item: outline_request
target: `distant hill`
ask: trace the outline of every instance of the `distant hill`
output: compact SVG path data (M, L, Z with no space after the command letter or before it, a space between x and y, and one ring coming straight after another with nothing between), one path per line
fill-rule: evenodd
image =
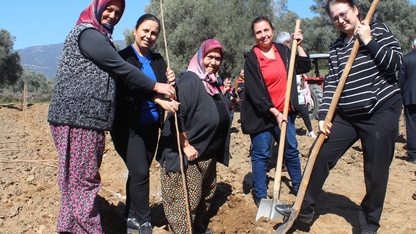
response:
M61 53L63 48L63 43L58 44L52 44L48 45L27 47L27 48L16 50L20 55L22 67L26 70L43 73L47 78L47 79L51 79L55 76L57 68L57 64ZM124 47L124 40L116 40L115 42L120 45L120 49Z

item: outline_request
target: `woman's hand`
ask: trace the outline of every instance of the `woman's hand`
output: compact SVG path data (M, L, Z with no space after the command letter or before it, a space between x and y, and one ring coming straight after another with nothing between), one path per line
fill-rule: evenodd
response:
M285 118L285 117L282 112L281 114L279 111L279 113L276 117L277 122L280 129L281 129L283 121L284 122L288 123L287 122L287 118Z
M324 125L325 121L321 120L321 122L320 120L318 124L319 126L319 131L326 136L324 137L327 138L328 138L329 134L330 136L331 131L330 131L332 127L332 123L330 121L325 127Z
M157 82L152 90L160 94L165 95L170 98L174 98L176 96L176 92L174 87L173 86L169 84L159 83Z
M296 41L298 46L300 45L303 40L303 36L302 31L303 30L299 29L294 33L292 35L292 41Z
M371 35L371 29L367 21L362 21L361 24L359 24L357 28L356 33L363 44L366 45L370 42L372 38Z
M180 103L175 100L171 98L167 98L161 95L156 95L153 101L163 108L165 110L169 112L170 113L174 113L178 110Z
M168 83L173 86L175 86L176 82L176 79L175 74L173 70L170 70L170 68L167 68L166 74L167 80L168 78Z
M287 122L287 118L279 111L274 107L270 108L269 110L275 117L279 127L280 128L282 127L282 123L285 122Z
M188 161L193 161L197 159L199 155L197 151L192 145L188 144L184 147L183 146L183 151L187 157Z

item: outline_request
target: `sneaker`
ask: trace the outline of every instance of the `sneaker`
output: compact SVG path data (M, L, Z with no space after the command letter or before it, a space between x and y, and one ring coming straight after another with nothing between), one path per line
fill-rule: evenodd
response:
M406 155L405 159L408 163L409 162L416 164L416 158L415 157L407 156Z
M257 207L259 207L262 199L267 199L265 198L261 198L254 196L253 195L254 202Z
M127 218L126 223L127 228L127 232L128 234L131 233L139 233L140 228L140 224L138 220L136 219L138 218Z
M308 133L307 136L314 138L317 138L316 134L312 131Z
M377 234L377 231L367 230L361 230L361 234Z
M140 229L139 234L152 234L152 226L150 222L148 221L144 222L144 223L140 225Z
M286 217L289 217L291 214L293 205L276 205L275 208L277 212ZM298 220L304 223L308 224L312 223L314 212L312 212L308 214L304 214L300 212L298 215L297 220Z

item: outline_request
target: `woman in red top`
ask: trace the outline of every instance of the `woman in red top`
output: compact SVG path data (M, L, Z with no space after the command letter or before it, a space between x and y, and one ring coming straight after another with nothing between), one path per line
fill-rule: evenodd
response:
M256 205L259 205L261 199L267 197L267 192L268 186L266 182L267 163L270 157L269 155L272 138L273 136L278 143L280 135L280 127L283 121L287 121L287 126L285 152L284 156L286 166L292 181L292 189L295 194L298 189L301 178L301 172L299 154L297 147L296 132L294 123L295 117L292 112L298 108L298 103L296 81L295 76L289 78L293 80L290 101L290 110L287 120L282 114L284 106L286 90L287 74L291 51L286 46L279 44L273 43L274 29L270 21L267 17L257 17L252 24L252 32L257 43L245 57L244 74L245 72L245 99L242 106L241 115L243 133L250 134L252 147L251 153L252 169L254 184L254 192L253 194ZM295 69L296 73L305 73L309 71L311 66L309 57L300 45L303 39L301 29L292 35L297 43L298 54L296 57L296 64Z

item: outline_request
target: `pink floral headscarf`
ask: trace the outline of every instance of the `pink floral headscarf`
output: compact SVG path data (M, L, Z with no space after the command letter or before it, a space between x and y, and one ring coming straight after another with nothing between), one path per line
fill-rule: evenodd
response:
M107 35L111 36L113 32L114 25L101 24L101 17L108 4L112 1L116 1L114 0L92 0L92 1L88 7L81 13L79 18L76 24L77 25L81 23L87 23L92 25L100 31ZM123 13L125 8L125 0L117 0L121 5L121 13Z
M211 96L219 93L218 88L216 87L217 79L216 74L208 74L205 70L204 62L203 61L205 57L211 50L216 49L220 49L222 58L224 53L221 43L216 40L212 39L208 39L202 43L196 54L192 58L188 66L188 71L191 71L197 74L203 83L208 94L212 95Z

